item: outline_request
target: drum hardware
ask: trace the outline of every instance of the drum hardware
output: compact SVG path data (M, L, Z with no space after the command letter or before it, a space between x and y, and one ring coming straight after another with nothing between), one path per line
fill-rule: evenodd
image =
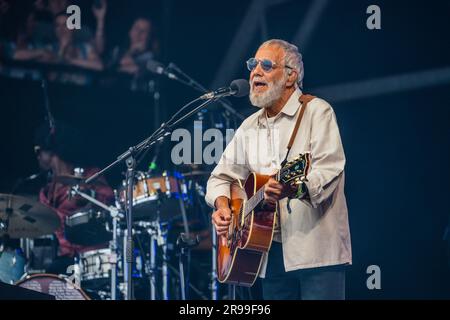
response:
M189 256L188 249L183 249L184 253L176 256L171 254L171 247L176 241L168 240L169 230L173 231L174 222L157 219L170 216L160 209L165 201L175 201L178 206L178 213L185 212L177 215L184 218L178 220L180 229L185 231L188 223L188 229L193 228L189 223L192 218L186 216L186 211L192 209L186 205L186 199L191 200L194 192L198 197L202 187L200 183L194 183L195 179L185 179L178 176L165 173L161 176L152 177L144 173L137 178L144 179L156 179L151 181L160 186L157 190L157 196L159 200L154 201L156 209L152 214L157 220L139 220L134 222L132 226L133 240L135 235L145 233L145 244L150 238L150 247L146 244L141 252L147 252L145 258L133 250L132 278L143 277L140 272L142 263L145 265L144 271L146 279L145 288L140 281L140 290L150 288L149 292L145 291L145 297L169 299L174 289L179 288L176 293L179 298L185 299L187 287L191 289L193 293L206 300L204 293L186 280L186 271L188 267L186 260ZM115 190L116 202L114 207L106 205L82 190L85 184L75 184L69 190L70 197L79 196L109 212L107 216L105 211L77 212L71 216L66 221L69 226L77 222L87 222L92 217L104 222L104 230L111 235L109 248L94 250L80 254L76 264L76 271L80 275L83 290L92 298L113 299L122 299L121 294L127 295L127 276L128 272L126 257L127 235L124 229L124 215L121 209L123 205L119 193ZM28 251L33 251L33 239L21 239L25 241L30 240ZM175 263L171 265L172 258L178 259L178 269ZM105 272L96 274L95 271L98 266ZM172 188L173 180L177 183L178 189ZM178 191L177 193L167 192L169 188ZM184 268L180 268L180 258ZM110 222L105 220L111 216ZM124 247L122 252L122 238ZM121 280L123 275L125 282Z
M208 297L207 297L203 294L201 290L196 287L191 283L187 283L187 284L191 290L197 294L202 300L208 300ZM167 264L168 267L175 276L176 277L179 279L180 279L180 274L176 267L172 266L171 264Z
M77 194L82 197L96 205L108 211L112 220L113 229L112 230L112 238L109 243L110 251L116 256L111 259L110 263L112 264L111 271L110 282L111 300L116 300L117 296L117 261L118 239L118 231L119 233L118 222L124 218L124 214L120 210L116 201L116 207L112 206L108 206L94 198L80 191L78 185L75 186L71 187L69 193L73 195ZM125 233L124 236L125 239Z
M22 249L27 260L27 261L31 261L33 248L34 243L33 243L32 239L25 238L21 238L20 241L20 246Z
M168 265L168 261L167 248L168 250L167 242L167 238L168 230L167 226L164 228L162 228L160 236L164 239L162 246L161 244L162 250L162 255L163 253L162 260L162 286L163 300L169 300L169 292L168 288L169 280Z
M161 266L162 274L162 297L165 301L169 299L169 280L167 246L168 222L181 215L186 233L189 231L185 206L185 202L188 198L186 185L185 185L181 175L169 175L166 170L161 176L151 176L147 173L137 172L135 176L137 180L133 192L133 208L137 222L133 223L133 227L140 226L146 229L150 237L150 264L149 268L150 296L152 300L156 300L156 264L157 246L161 248L162 254L162 262ZM119 203L124 204L126 199L125 194L125 190L122 189L119 198ZM123 182L124 187L127 182Z
M199 236L194 237L190 237L189 234L181 233L177 239L176 244L179 249L178 255L179 259L179 280L180 284L181 300L186 300L186 291L185 287L186 283L184 271L184 261L186 258L189 259L190 253L190 249L198 245L200 241ZM189 260L188 263L189 266Z
M71 197L80 196L110 213L106 216L104 211L92 211L90 215L85 212L78 212L65 222L70 222L80 221L86 222L88 217L94 217L103 221L111 216L112 220L104 224L104 228L111 236L110 246L106 249L93 250L80 255L76 267L80 275L83 290L92 298L111 299L122 299L121 294L127 295L127 283L122 281L122 275L127 280L126 276L128 272L126 257L127 236L124 230L124 215L121 209L122 204L116 190L116 203L114 207L108 206L92 197L80 189L85 185L78 184L71 187L69 193ZM136 276L142 277L140 264L145 264L145 277L149 277L149 282L145 281L145 287L140 286L140 290L149 288L151 292L145 294L146 297L169 299L174 289L178 288L177 296L182 299L187 298L186 293L187 288L191 289L193 293L206 300L203 292L187 281L186 277L188 249L183 249L184 253L176 256L178 263L178 269L175 262L172 266L169 259L175 258L175 251L173 257L170 248L176 242L168 239L169 230L174 226L171 221L157 220L139 220L133 223L132 228L133 236L145 233L145 244L150 237L150 246L141 251L149 253L148 259L142 255L142 259L134 250L132 276L134 280ZM159 190L160 203L168 199L175 200L180 207L179 212L181 212L186 203L184 200L192 197L192 193L201 191L201 184L194 183L192 179L184 179L166 174L156 178L160 179L164 178L163 183L156 180L166 191L173 177L178 184L179 194L171 194L171 198L167 198L167 193ZM178 220L180 230L185 230L186 222L191 222L192 217ZM159 203L155 205L157 209L154 213L155 218L162 216ZM99 266L107 272L95 274L95 268ZM33 250L33 239L22 239L31 240L29 251ZM122 252L122 243L118 243L123 239L124 251ZM180 268L180 258L184 268ZM191 207L186 207L185 216L187 210ZM193 227L189 224L189 230ZM97 283L103 283L100 287Z
M161 247L162 253L162 262L161 266L162 274L162 300L169 300L168 290L169 276L168 270L167 243L168 223L159 223L158 221L154 221L147 224L147 231L150 236L150 295L152 300L156 300L156 272L157 268L156 264L157 250L157 246Z
M162 238L159 223L156 221L136 221L133 226L137 234L139 234L141 229L148 236L149 242L149 251L148 257L144 264L144 268L145 272L149 279L150 295L150 300L157 300L156 286L157 266L156 260L157 254L157 247L163 244L164 239Z
M149 236L150 243L149 244L149 263L146 269L149 277L150 289L150 300L156 300L157 296L157 285L156 287L157 279L156 277L157 273L157 262L158 247L160 248L162 257L161 268L162 300L169 300L169 268L167 250L168 252L168 240L167 242L169 227L169 223L161 223L157 221L139 221L134 224L135 227L142 227Z
M154 231L153 233L149 231L150 237L150 268L149 272L150 286L150 299L152 300L156 300L156 253L157 247L156 249L156 244L158 241L159 237L155 237ZM159 230L159 226L158 224L158 228Z
M52 261L55 259L57 252L57 246L54 234L53 235L40 236L42 237L32 239L28 238L20 238L20 246L23 252L27 262L25 269L27 274L45 273L47 267L51 265Z

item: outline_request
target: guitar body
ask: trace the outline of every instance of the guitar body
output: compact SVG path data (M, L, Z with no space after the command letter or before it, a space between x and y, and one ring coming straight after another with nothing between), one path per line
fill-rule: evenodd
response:
M258 275L264 253L268 252L271 246L276 218L276 208L270 209L262 205L264 198L264 186L271 176L251 173L244 183L237 181L231 185L231 197L230 201L231 213L231 222L229 226L227 235L218 237L217 242L217 277L220 282L243 286L252 286ZM310 159L310 153L300 154L292 160L284 163L277 174L277 179L283 186L288 184L297 188L299 184L306 180L306 175L309 169Z
M270 177L253 173L248 176L244 184L239 181L231 185L231 200L230 204L232 215L232 220L228 238L224 237L218 237L217 269L218 275L218 280L223 283L233 284L243 286L252 286L256 279L262 262L263 254L269 250L272 240L275 221L276 210L272 211L265 211L257 207L246 215L242 214L242 209L247 199L249 199L267 182Z

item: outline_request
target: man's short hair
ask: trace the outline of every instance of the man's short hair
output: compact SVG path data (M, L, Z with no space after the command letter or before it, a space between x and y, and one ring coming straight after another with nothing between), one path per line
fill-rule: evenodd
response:
M271 39L264 42L260 47L261 48L267 46L276 46L280 47L284 50L285 54L285 65L286 65L292 68L296 71L298 75L297 82L298 87L303 88L304 69L301 52L300 54L297 46L288 42L284 40L278 39Z

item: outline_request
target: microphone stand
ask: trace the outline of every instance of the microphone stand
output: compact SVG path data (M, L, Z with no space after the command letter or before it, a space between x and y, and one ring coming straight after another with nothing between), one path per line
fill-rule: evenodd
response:
M144 150L148 148L157 142L163 140L166 136L170 134L172 129L180 123L208 105L214 102L224 95L219 95L207 100L175 121L173 121L182 111L195 102L201 100L198 98L183 106L168 122L164 123L147 138L138 144L129 148L129 149L116 158L116 160L84 181L89 184L103 174L125 160L127 166L126 183L126 200L127 198L126 213L127 228L126 239L126 258L127 268L126 281L127 285L126 294L126 300L133 300L132 287L132 275L133 247L132 235L133 209L133 200L134 176L136 165L136 156Z

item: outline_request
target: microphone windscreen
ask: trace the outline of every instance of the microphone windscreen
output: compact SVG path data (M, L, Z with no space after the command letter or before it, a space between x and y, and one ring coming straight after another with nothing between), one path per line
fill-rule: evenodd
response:
M234 96L239 97L247 96L248 95L250 90L250 86L248 80L244 79L236 79L231 82L230 87L233 91L237 91L236 92L234 95Z

